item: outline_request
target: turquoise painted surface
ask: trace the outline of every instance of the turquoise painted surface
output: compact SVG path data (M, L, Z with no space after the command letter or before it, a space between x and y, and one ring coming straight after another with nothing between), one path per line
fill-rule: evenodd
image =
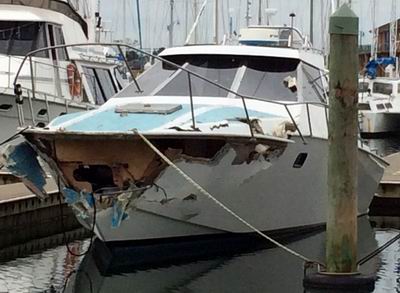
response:
M64 128L68 131L81 132L126 132L135 129L142 131L149 131L162 126L186 114L190 113L190 105L182 105L182 109L168 115L141 113L130 113L122 115L115 112L115 107L104 111L97 110L95 114L70 125ZM219 107L212 107L209 111L200 114L196 116L196 123L209 123L245 117L244 109L240 107L231 107L221 106ZM83 113L75 113L73 114L65 115L57 118L52 124L54 126L61 126L61 124L79 116ZM264 118L279 117L268 113L256 111L249 111L250 117ZM195 108L195 114L201 107L211 107L208 105L197 105Z
M115 107L108 110L99 112L92 116L66 127L66 130L70 131L113 132L125 132L130 131L133 129L137 129L141 131L148 131L161 126L189 112L190 108L187 106L182 106L182 109L168 115L140 113L131 113L124 115L120 115L119 113L115 113Z
M51 126L59 126L59 125L77 117L78 117L90 111L85 111L83 112L79 112L68 114L63 115L56 118L51 122Z
M214 109L212 109L206 112L196 116L196 121L199 123L208 123L238 118L244 118L246 117L244 109L240 107L221 107ZM267 118L278 117L278 116L264 112L254 111L249 110L249 116L252 117L263 118Z

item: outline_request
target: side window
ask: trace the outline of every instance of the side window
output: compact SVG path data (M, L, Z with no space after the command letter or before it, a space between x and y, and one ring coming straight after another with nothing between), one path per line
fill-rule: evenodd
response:
M63 34L61 27L55 26L54 28L55 40L55 44L58 45L65 45L65 42ZM58 54L58 58L61 62L62 61L68 60L68 56L67 53L66 48L62 48L57 50Z
M47 45L45 30L45 24L40 22L6 21L0 21L0 54L24 56L31 51L41 48L46 47ZM44 51L42 52L36 53L35 57L48 57L48 53Z
M373 85L373 93L378 93L387 95L391 95L393 91L393 87L392 84L376 82L374 82Z
M400 82L397 86L398 90L397 91L400 95Z
M89 89L93 96L95 100L96 104L100 105L104 103L116 93L117 89L113 79L111 73L108 69L83 66L83 71L89 86Z
M61 27L55 25L49 24L48 27L49 40L50 46L62 45L66 44L65 43ZM62 61L68 60L68 57L67 52L65 48L60 48L58 49L53 49L52 48L51 53L53 60L57 60Z

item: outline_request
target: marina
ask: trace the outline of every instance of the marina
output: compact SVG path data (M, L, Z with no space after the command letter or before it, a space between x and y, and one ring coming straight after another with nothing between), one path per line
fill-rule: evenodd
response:
M164 20L149 19L147 10L155 5L139 1L124 0L113 7L115 15L111 16L111 4L92 0L0 1L0 60L5 71L0 71L0 197L0 292L259 292L394 292L399 288L400 204L399 73L397 0L391 0L390 22L376 24L376 18L381 16L375 0L370 0L371 20L370 52L365 51L362 41L365 19L359 15L363 5L349 1L307 2L308 17L297 8L262 0L241 2L219 0L167 1L158 7L164 9ZM152 21L161 27L160 38L148 37ZM314 26L317 18L323 26Z

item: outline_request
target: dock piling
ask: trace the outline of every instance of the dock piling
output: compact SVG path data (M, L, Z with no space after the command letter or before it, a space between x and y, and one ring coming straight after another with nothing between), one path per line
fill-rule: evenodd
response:
M326 245L326 272L321 272L306 277L304 281L305 289L309 288L325 290L351 290L355 288L364 292L371 292L374 287L374 277L359 275L357 265L357 176L358 128L357 124L358 106L358 34L359 19L347 4L343 4L330 18L329 31L330 37L329 74L330 78L329 87L329 124L328 186L327 236Z

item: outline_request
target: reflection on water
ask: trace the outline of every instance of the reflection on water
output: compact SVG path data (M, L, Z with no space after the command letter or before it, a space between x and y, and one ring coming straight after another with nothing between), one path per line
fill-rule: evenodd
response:
M266 249L230 256L217 257L213 256L209 259L193 260L182 263L166 263L152 267L138 268L133 265L122 273L116 273L110 272L106 275L102 274L96 264L97 255L88 254L83 259L67 255L65 247L59 247L25 258L17 259L0 265L0 292L59 292L62 288L67 277L70 276L65 292L167 292L302 292L303 266L302 261L277 248ZM397 257L400 243L396 243L390 250L384 252L381 257L373 260L362 266L361 270L365 273L375 272L377 267L379 277L376 292L394 292L386 289L392 290L397 287L396 279L398 262ZM377 247L377 242L381 244L395 234L391 232L374 232L369 222L364 218L359 221L359 253L361 258ZM325 233L321 232L289 244L290 248L303 254L310 258L324 261L324 249ZM87 246L87 242L76 242L73 247L77 251L83 251ZM70 273L75 269L77 273Z

